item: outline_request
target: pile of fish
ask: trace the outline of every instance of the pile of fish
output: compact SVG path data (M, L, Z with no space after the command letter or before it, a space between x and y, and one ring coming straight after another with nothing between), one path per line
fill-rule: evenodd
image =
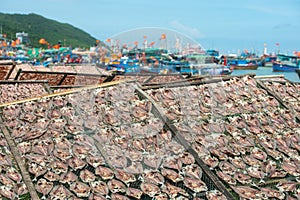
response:
M279 82L264 81L263 83L265 87L266 87L281 99L283 100L287 107L297 115L300 116L300 84L292 83L287 81Z
M17 83L13 84L0 84L0 104L2 104L20 100L22 100L34 97L41 96L48 93L45 89L44 85L41 83Z
M10 62L7 62L0 60L0 80L5 80L7 77L10 71L11 71L13 67L13 63L9 61Z
M24 182L17 164L6 140L2 132L0 130L0 197L5 197L11 199L19 199L17 198L28 193L28 191L27 187Z
M162 120L152 113L153 105L149 100L140 98L137 94L135 83L125 83L109 87L86 89L66 95L54 95L18 104L13 104L2 108L1 112L3 123L20 154L20 161L19 166L24 166L29 173L35 191L41 199L87 199L92 200L103 199L227 199L220 191L206 184L203 180L203 170L195 161L195 157L181 145L166 127ZM9 167L2 169L4 178L0 178L0 196L10 199L17 199L28 191L24 185L16 164L7 160L11 157L8 146L3 139L2 162Z
M256 80L248 75L240 78L236 77L228 81L224 81L202 85L154 89L145 91L165 110L165 114L176 127L184 138L203 161L226 185L230 191L234 192L242 199L300 199L300 126L294 111L284 107L275 97L270 95L267 91L259 87ZM298 100L288 102L299 102L300 90L292 87L292 97ZM284 92L282 97L288 98ZM285 91L290 91L286 87Z

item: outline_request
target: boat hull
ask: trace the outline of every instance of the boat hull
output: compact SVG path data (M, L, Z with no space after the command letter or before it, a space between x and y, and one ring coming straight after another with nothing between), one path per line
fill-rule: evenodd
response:
M229 75L233 72L230 69L226 68L204 68L200 70L200 71L202 75L207 75L205 74L214 76L223 75Z
M257 70L258 66L259 65L231 65L231 68L232 66L234 70Z
M263 66L266 67L273 67L273 62L266 62L266 64L265 62Z
M202 64L204 65L196 66L178 66L174 69L182 74L208 75L215 76L226 75L230 75L232 72L231 68L227 66L211 64Z
M293 66L285 64L274 63L273 66L273 71L276 72L295 72L295 70L299 69L299 66Z

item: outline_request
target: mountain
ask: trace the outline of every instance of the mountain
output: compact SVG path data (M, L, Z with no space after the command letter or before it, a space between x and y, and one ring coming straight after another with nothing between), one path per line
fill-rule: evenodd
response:
M27 15L25 14L8 14L0 13L0 25L2 25L1 29L3 34L6 34L7 39L12 40L16 40L16 32L23 32L28 33L29 39L29 45L33 47L39 47L42 45L39 42L41 38L44 38L49 44L54 45L60 41L62 45L74 47L79 47L86 48L95 45L97 39L82 30L71 25L66 23L61 23L54 20L47 19L42 16L32 13Z

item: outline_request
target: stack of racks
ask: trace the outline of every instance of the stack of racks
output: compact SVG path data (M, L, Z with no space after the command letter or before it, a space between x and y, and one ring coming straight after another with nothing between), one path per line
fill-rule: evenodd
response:
M187 199L212 198L217 195L223 198L230 197L223 188L218 188L197 163L197 159L178 140L160 117L155 115L154 108L150 100L141 97L141 90L133 83L125 83L121 84L111 83L105 85L83 88L67 92L54 94L26 101L16 102L1 107L2 122L1 126L3 142L2 147L3 162L6 167L2 169L2 175L0 193L3 198L13 199L17 198L28 199L44 198L49 199L144 199L169 199L176 198ZM210 186L207 181L211 181Z
M143 87L137 82L128 81L112 82L55 93L0 105L1 119L1 163L0 194L3 199L129 199L270 199L299 198L299 137L300 129L299 122L295 114L272 94L250 75L238 77L229 77L212 80L177 81L172 84L165 84L155 81L156 85Z
M283 199L299 199L300 192L299 185L300 168L299 145L300 139L299 135L300 131L299 120L294 111L285 105L286 99L281 100L269 91L257 80L250 76L235 77L230 80L219 80L206 84L200 83L178 87L174 85L167 87L148 87L144 90L163 108L170 124L174 125L179 132L189 145L201 159L223 182L228 190L236 194L241 198L250 199L268 199L272 198ZM291 91L294 91L293 96L299 102L299 91L296 86L286 83Z

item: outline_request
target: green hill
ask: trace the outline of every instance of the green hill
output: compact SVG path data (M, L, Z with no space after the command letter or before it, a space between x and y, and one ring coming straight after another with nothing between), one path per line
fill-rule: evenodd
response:
M52 45L54 45L61 41L62 45L66 44L66 46L86 48L95 45L96 39L87 33L69 24L57 22L58 21L48 19L36 14L27 14L29 15L21 14L6 14L0 13L0 25L2 25L2 33L6 35L7 39L12 40L16 39L16 32L23 32L28 33L29 39L30 41L28 45L34 47L40 47L39 40L43 38Z

